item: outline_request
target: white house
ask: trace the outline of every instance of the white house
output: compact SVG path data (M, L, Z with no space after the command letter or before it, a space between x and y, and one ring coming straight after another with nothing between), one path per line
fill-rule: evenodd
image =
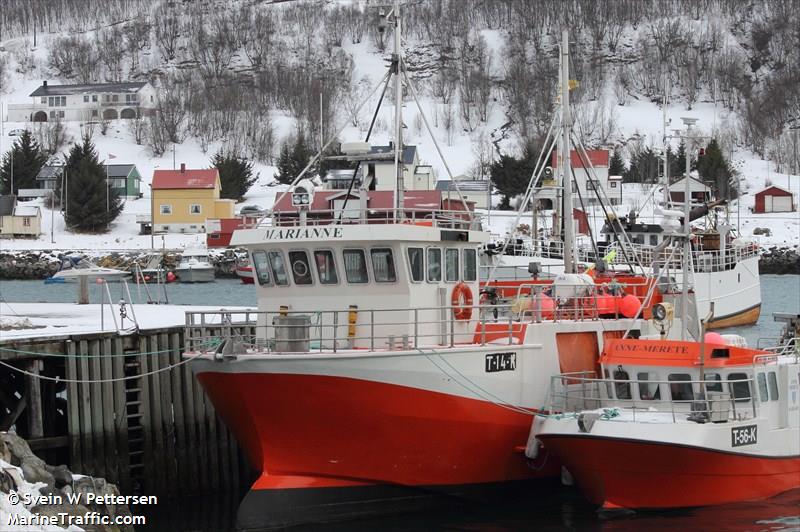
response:
M704 204L711 201L712 192L711 188L703 182L691 176L689 183L691 203L696 204ZM683 204L684 200L686 183L686 177L677 180L669 186L670 198L673 203Z
M374 177L374 190L394 190L396 180L394 164L394 148L391 143L385 146L371 146L369 155L370 159L363 161L362 166L366 175ZM436 178L431 166L421 164L417 147L412 145L405 145L402 151L402 165L405 190L433 190L436 183Z
M31 102L24 104L8 104L7 122L44 122L56 120L69 121L79 121L127 119L150 114L155 107L156 96L153 87L148 82L139 82L69 85L50 85L45 80L40 87L30 94Z

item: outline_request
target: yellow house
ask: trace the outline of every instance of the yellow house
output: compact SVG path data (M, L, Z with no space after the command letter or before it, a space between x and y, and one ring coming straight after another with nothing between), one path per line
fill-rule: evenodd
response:
M157 232L170 232L191 233L206 232L206 219L232 218L234 214L234 200L220 199L221 186L218 170L214 168L208 169L186 169L185 164L181 164L180 170L155 170L153 175L152 190L153 230Z

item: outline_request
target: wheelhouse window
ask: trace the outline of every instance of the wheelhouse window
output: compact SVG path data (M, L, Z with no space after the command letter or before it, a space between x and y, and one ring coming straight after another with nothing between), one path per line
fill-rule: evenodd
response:
M445 265L445 280L448 282L457 282L459 279L459 249L447 249L445 257L446 258Z
M430 282L440 282L442 278L441 276L442 270L441 264L442 260L442 251L438 248L429 248L427 254L428 267L427 268L427 280Z
M769 394L768 392L766 375L763 373L757 373L757 381L759 393L759 398L762 403L769 401Z
M614 381L626 381L624 382L615 382L614 385L616 398L626 400L631 399L631 395L629 379L629 373L620 368L614 371L613 378Z
M269 264L266 252L262 251L254 251L252 254L252 263L254 267L259 286L267 286L271 284L269 269Z
M376 282L396 282L396 274L392 250L389 248L374 248L370 250L373 269L373 275Z
M693 400L693 390L691 382L691 376L688 374L671 374L667 376L670 383L670 393L673 401L689 401Z
M344 249L343 253L347 282L353 284L362 284L368 282L368 277L366 260L364 251L360 249Z
M286 270L283 254L279 251L275 250L276 251L269 251L268 254L269 262L275 284L281 286L287 286L289 282L288 276Z
M307 253L304 251L289 251L289 259L295 285L311 285L313 282Z
M333 252L329 250L316 250L314 254L318 277L321 284L338 284L338 278Z
M736 401L747 401L751 399L750 383L747 380L749 376L745 373L730 373L727 378L731 392L731 394Z
M706 391L711 392L722 392L723 389L720 375L715 373L706 373L704 377L706 384Z
M469 282L473 282L477 280L477 251L474 249L464 249L463 255L463 281Z
M768 372L769 393L771 401L777 401L779 398L779 391L776 374L774 371Z
M640 399L645 400L660 400L660 390L658 382L649 382L647 381L657 380L654 374L646 372L639 372L637 375L639 394Z
M407 253L409 264L409 269L412 282L420 282L424 281L424 252L422 248L408 248Z

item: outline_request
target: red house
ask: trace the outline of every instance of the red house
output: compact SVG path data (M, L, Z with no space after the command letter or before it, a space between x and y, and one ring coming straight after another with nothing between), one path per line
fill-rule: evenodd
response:
M770 186L755 194L755 204L754 213L760 213L783 212L791 212L795 211L795 205L793 201L793 195L791 192L776 186Z
M258 222L258 217L248 217L243 217L216 219L207 219L207 246L208 248L229 246L233 232L237 229L241 229L246 225L252 225Z

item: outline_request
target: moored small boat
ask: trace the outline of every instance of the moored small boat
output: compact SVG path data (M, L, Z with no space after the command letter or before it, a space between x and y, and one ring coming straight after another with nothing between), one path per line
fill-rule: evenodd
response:
M781 347L768 351L743 347L739 336L709 334L705 343L646 339L622 339L608 342L600 359L603 378L582 374L563 374L552 378L548 416L539 416L534 422L527 452L530 458L546 452L561 460L589 501L607 510L693 507L765 499L800 486L800 357L798 338L792 337ZM795 316L792 327L796 329L800 316Z
M119 281L126 278L130 275L127 271L97 266L86 259L78 256L66 256L61 258L61 263L57 272L44 282L49 283L77 282L80 278L85 277L94 282L100 279L107 282Z
M236 273L239 278L243 284L254 284L254 275L252 266L248 265L239 265L236 269Z
M190 283L213 282L215 277L215 272L214 267L210 262L206 251L199 249L186 249L183 254L181 261L175 269L175 273L181 283Z

